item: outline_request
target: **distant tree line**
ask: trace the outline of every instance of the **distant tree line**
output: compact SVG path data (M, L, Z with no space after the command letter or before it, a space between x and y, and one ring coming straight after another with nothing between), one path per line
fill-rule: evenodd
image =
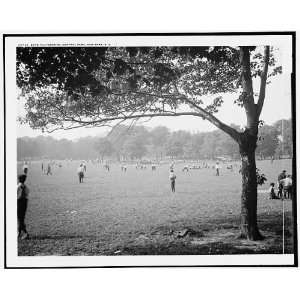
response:
M74 141L66 139L62 139L58 140L51 137L40 136L33 138L26 137L18 138L17 143L17 150L18 160L33 159L95 159L97 158L101 160L112 159L120 161L125 160L133 160L150 159L159 161L166 158L179 159L216 159L220 157L235 159L239 159L239 151L237 143L221 130L215 130L210 132L192 133L182 130L172 132L166 127L161 126L150 129L143 126L137 126L131 127L123 125L118 125L105 137L84 137ZM280 120L272 125L262 125L259 129L259 135L257 153L258 159L292 157L292 125L291 120ZM230 125L238 131L242 130L237 125Z

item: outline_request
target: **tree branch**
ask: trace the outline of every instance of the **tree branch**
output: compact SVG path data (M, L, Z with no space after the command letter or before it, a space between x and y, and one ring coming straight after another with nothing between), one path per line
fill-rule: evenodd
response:
M119 120L135 119L149 117L158 117L173 116L171 117L178 116L184 116L191 115L199 117L203 117L200 113L194 112L185 112L177 113L173 112L175 113L157 113L141 114L122 116L109 117L91 121L85 121L72 118L72 121L80 124L91 125L95 125L112 121Z
M229 135L235 140L238 141L240 136L240 133L236 130L233 128L222 122L217 118L208 112L192 101L185 97L184 96L184 100L191 105L197 109L203 118L209 121L218 128L222 130Z
M162 94L160 95L151 93L143 92L138 92L134 91L130 93L133 93L139 95L145 95L153 97L164 98L168 99L173 98L181 99L188 103L198 110L199 114L198 116L200 116L205 119L209 121L218 128L222 130L226 133L230 135L233 139L237 141L239 138L239 133L238 131L222 122L214 116L206 111L206 110L202 108L195 103L191 100L190 100L185 96L181 94Z
M265 46L264 51L264 58L263 69L260 77L261 79L259 96L257 104L257 116L259 117L261 113L263 107L265 96L266 84L268 71L268 67L270 55L270 46Z

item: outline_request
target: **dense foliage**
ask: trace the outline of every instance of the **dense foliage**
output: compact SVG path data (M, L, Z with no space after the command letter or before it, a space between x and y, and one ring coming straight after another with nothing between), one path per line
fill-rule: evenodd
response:
M223 103L222 93L236 93L236 104L243 106L247 101L242 90L242 79L239 48L229 47L138 47L109 48L101 47L26 47L17 49L17 84L26 100L25 109L27 114L19 120L33 127L48 131L59 129L67 129L84 126L103 126L125 118L138 118L143 116L172 115L182 114L177 109L185 104L184 114L194 114L209 120L217 126L223 125L212 116ZM253 78L261 75L264 56L254 47L244 47L251 53L251 70ZM275 67L275 61L271 51L269 66L273 68L269 75L273 75L280 71L280 67Z

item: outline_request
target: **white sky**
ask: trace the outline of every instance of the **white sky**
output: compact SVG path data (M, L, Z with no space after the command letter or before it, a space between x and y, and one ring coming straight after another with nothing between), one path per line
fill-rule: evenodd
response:
M290 73L285 71L289 69L289 67L285 67L286 58L277 57L279 65L283 65L283 74L273 77L271 83L267 85L265 102L262 113L261 118L267 124L271 124L280 119L284 118L286 119L291 117L291 104L290 81ZM167 126L171 131L182 130L187 130L191 132L197 132L210 131L216 129L212 124L197 117L189 116L182 116L180 117L157 117L144 123L141 120L138 124L147 126L151 128L157 126ZM243 109L232 103L236 99L236 95L228 94L224 96L224 102L220 110L216 115L220 120L228 124L232 123L243 126L245 123L245 114ZM62 130L56 131L50 134L44 134L42 135L48 135L58 139L62 138L73 139L88 136L105 135L109 130L106 128L78 128L80 129L66 130L68 131ZM26 136L34 137L42 134L40 130L32 130L29 126L17 124L17 137ZM19 102L18 109L19 112L23 110L23 105ZM253 89L257 92L256 82Z

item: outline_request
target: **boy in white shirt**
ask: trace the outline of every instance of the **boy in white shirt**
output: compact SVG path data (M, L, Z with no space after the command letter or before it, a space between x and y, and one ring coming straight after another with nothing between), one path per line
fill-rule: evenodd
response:
M280 179L280 183L281 183L283 188L284 198L288 198L289 199L291 198L292 188L292 180L291 175L288 175L287 177L281 180Z
M175 183L176 177L173 169L171 169L170 172L169 179L170 177L171 185L171 191L174 192L175 192Z

